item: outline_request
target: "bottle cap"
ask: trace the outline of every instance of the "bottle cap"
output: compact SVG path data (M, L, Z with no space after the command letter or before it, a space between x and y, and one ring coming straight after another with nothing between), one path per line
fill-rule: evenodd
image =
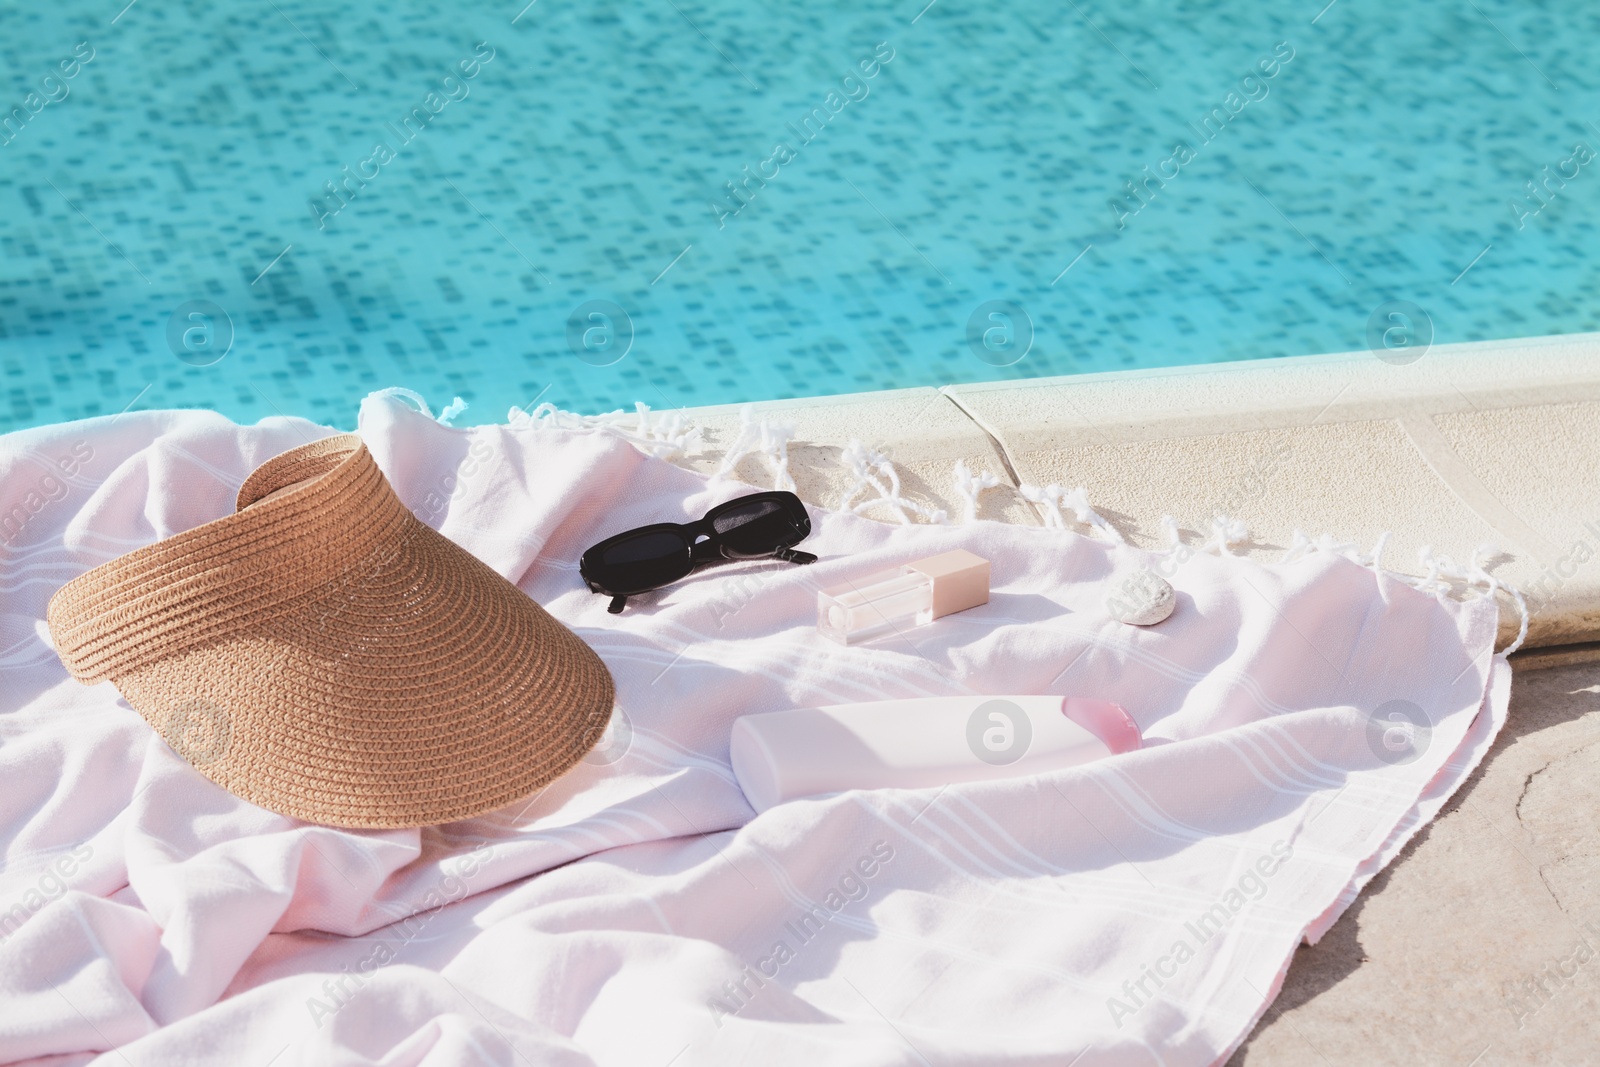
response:
M924 574L932 581L932 604L931 617L935 619L987 603L989 599L990 562L973 553L965 550L955 550L904 565L907 571Z
M1062 712L1067 718L1100 738L1114 755L1136 750L1142 747L1142 736L1139 726L1120 705L1107 701L1076 697L1065 697L1062 704Z

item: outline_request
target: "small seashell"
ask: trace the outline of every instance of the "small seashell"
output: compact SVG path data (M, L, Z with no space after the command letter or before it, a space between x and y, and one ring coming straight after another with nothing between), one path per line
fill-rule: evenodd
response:
M1116 620L1130 625L1149 626L1162 622L1172 614L1176 603L1174 590L1171 585L1147 567L1125 577L1106 601L1107 612Z

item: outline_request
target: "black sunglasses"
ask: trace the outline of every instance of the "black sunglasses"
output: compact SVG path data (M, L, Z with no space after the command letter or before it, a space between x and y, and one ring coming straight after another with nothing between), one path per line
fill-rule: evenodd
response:
M581 576L592 591L613 597L607 611L620 614L629 596L655 590L686 577L698 566L718 561L772 558L798 564L812 564L818 557L791 548L811 533L811 523L803 504L794 493L773 490L741 497L713 508L698 522L686 524L663 523L644 526L606 539L584 551L579 566Z

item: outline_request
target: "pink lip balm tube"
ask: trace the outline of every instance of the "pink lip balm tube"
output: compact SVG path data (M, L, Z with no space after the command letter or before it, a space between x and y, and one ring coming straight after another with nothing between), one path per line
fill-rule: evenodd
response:
M973 781L1012 778L1043 773L1138 749L1142 743L1139 727L1119 705L1107 701L1061 696L963 696L893 700L749 714L735 721L730 738L731 761L738 781L751 806L759 813L787 800L857 789L922 788Z
M824 637L843 645L856 645L927 624L938 618L988 603L990 588L990 562L967 550L953 550L818 591L818 632Z

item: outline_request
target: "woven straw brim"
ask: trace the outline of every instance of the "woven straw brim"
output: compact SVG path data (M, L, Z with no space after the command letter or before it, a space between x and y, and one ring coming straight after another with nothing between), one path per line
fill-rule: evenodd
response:
M471 817L525 798L575 765L602 735L615 697L610 672L588 646L502 576L415 518L401 503L358 437L343 434L292 450L260 466L240 489L236 513L130 553L90 571L57 591L47 617L59 656L74 676L89 684L107 678L175 750L211 780L246 800L285 815L335 826L375 828L421 826Z

